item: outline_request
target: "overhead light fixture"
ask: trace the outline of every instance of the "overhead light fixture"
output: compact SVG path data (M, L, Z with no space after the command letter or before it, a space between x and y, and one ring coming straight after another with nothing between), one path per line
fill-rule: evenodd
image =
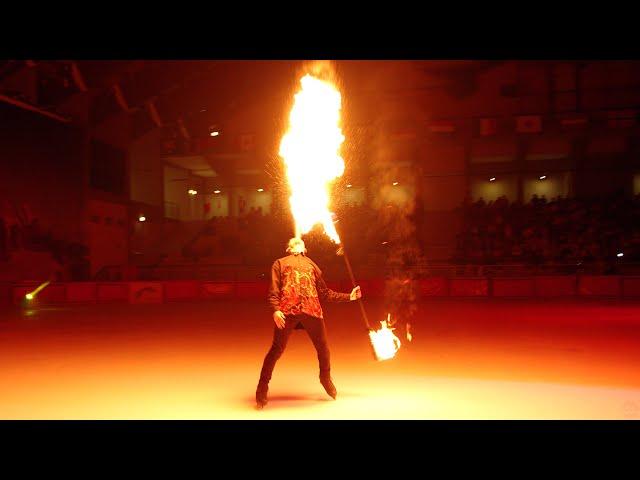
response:
M218 194L222 192L219 190L214 190L213 194L214 192L214 194Z
M260 192L264 192L264 189L262 188L258 188L257 191Z
M539 180L545 180L547 178L546 175L543 175L539 177Z
M393 186L396 186L400 183L396 181L394 183L393 181Z
M196 195L197 193L197 191L193 189L189 189L188 192L188 194L192 195Z
M348 184L347 183L346 188L352 188L352 184Z
M140 222L144 222L146 221L146 217L141 215L141 217L140 215L138 219L139 221Z
M617 257L619 257L619 258L624 256L624 253L623 252L619 252L618 254L617 252Z
M491 182L495 181L496 179L496 177L492 177L488 180Z
M219 135L219 132L217 131L212 131L210 134L210 136L214 137Z

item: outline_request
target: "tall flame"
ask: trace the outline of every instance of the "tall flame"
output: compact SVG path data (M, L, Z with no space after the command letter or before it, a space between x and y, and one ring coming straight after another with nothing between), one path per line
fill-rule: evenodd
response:
M371 343L374 349L377 360L386 360L394 357L401 345L399 338L393 333L394 328L389 328L390 324L390 314L388 314L386 321L381 321L381 328L376 331L370 330L369 333Z
M290 204L296 227L296 238L308 232L317 224L321 224L328 237L336 243L340 243L340 239L336 231L329 208L331 183L344 173L344 162L339 152L344 139L340 126L341 94L334 85L308 74L301 79L301 89L295 96L289 119L289 129L282 139L279 153L283 157L291 191Z

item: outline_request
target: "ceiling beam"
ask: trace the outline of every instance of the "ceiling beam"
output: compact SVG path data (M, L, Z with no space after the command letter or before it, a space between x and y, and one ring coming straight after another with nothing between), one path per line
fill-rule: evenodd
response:
M53 119L63 123L70 123L71 119L56 114L43 109L36 106L20 100L9 97L3 94L0 94L0 101L16 106L23 109L35 112Z

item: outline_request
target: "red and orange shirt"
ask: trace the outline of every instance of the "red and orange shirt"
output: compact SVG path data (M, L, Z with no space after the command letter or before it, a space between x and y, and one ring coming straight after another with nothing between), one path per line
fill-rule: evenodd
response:
M332 302L345 302L350 300L350 294L336 292L328 288L322 276L322 272L316 264L306 256L300 254L283 257L274 262L271 271L271 281L268 298L269 303L274 311L280 310L286 315L306 314L318 318L323 318L323 314L320 299Z

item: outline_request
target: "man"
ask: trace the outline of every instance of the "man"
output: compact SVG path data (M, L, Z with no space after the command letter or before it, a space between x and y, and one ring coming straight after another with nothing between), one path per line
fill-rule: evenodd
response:
M328 288L317 265L306 256L306 248L302 239L292 238L288 244L287 250L288 256L280 258L273 263L271 274L271 282L268 299L273 311L273 320L275 324L272 345L264 360L256 393L257 407L261 409L267 404L268 385L276 363L284 351L293 329L305 329L314 345L318 356L320 381L328 395L335 399L337 392L330 375L330 355L327 343L326 332L320 298L333 302L343 302L356 300L361 298L360 286L355 287L350 294L336 292Z

